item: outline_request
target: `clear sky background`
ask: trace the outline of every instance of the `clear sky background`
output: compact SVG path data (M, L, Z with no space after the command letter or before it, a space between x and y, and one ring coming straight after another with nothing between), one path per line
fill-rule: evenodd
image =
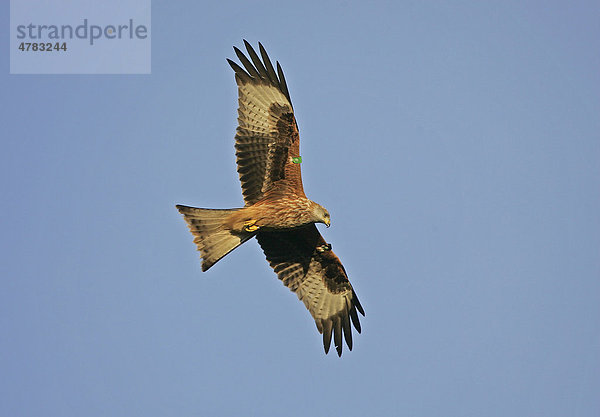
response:
M7 40L0 55L1 153L0 415L7 416L456 416L600 416L600 11L598 1L396 2L213 2L152 0L152 75L97 75L29 76L9 75ZM242 46L242 38L263 45L284 68L300 129L303 177L308 196L330 210L333 227L321 230L343 262L367 314L353 351L324 356L321 337L305 307L277 280L255 240L245 244L204 274L190 234L174 204L221 208L242 205L233 149L238 91L225 57L234 58L233 45ZM8 2L2 2L0 33L8 40Z

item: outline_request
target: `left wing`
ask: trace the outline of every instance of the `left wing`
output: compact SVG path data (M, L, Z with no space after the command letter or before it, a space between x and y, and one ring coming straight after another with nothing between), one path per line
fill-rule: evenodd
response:
M323 334L323 341L325 352L329 351L333 332L334 341L338 355L342 355L342 333L350 350L352 350L351 322L360 334L361 330L357 309L364 317L364 311L348 279L345 271L339 259L331 250L331 246L326 243L314 224L305 227L281 232L258 232L257 238L271 266L283 282L305 305L315 320L319 333Z

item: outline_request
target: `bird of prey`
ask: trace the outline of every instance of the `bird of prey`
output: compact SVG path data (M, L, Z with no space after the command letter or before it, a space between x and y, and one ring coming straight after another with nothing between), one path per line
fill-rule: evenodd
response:
M249 239L256 237L268 261L280 280L303 302L315 320L318 331L322 334L325 353L329 352L332 336L339 357L342 353L342 333L349 349L352 349L351 322L360 334L361 329L357 311L364 315L364 311L349 281L344 267L316 228L315 223L322 223L330 227L330 215L325 208L307 198L302 185L301 175L298 130L287 85L278 61L275 70L263 46L259 43L260 57L248 42L244 40L249 58L235 46L234 50L243 67L227 59L234 72L239 94L238 123L235 138L237 165L245 206L232 209L205 209L180 205L176 206L186 221L202 258L202 270L206 271L224 256Z

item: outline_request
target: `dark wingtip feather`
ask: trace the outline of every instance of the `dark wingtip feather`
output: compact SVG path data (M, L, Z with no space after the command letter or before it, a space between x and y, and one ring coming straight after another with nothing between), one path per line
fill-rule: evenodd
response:
M329 319L325 319L327 320L323 320L323 339L324 349L326 354L328 353L330 348L332 336L332 321Z
M234 50L238 58L241 62L250 76L254 78L261 79L260 75L257 70L248 59L241 50L234 46Z
M279 81L269 57L265 49L261 43L259 41L259 49L261 56L266 68L269 79L271 82L277 85L279 84Z
M335 316L334 319L334 324L333 328L334 334L334 341L336 349L338 356L341 356L342 352L343 345L342 342L342 327L341 320L339 316Z
M269 76L268 72L261 61L257 54L251 45L244 39L244 43L250 57L254 66L258 71L260 78L263 79L268 80Z
M354 305L353 304L350 308L349 312L352 323L359 334L361 333L361 327L360 323L356 309Z
M363 308L354 290L352 290L353 303L361 314L361 315L365 316L365 313Z
M249 74L236 63L233 61L229 59L227 59L227 61L234 71L237 77L243 82L247 82L251 80L251 78Z
M353 343L352 338L352 334L350 325L350 321L347 314L343 314L342 317L342 327L345 341L350 351L352 350Z
M236 71L236 67L239 67L235 62L228 58L226 58L226 60L232 68L232 70L233 68L235 72Z
M279 75L279 85L282 92L290 102L290 106L292 104L284 75L284 74L280 65L278 61L276 62L278 77Z

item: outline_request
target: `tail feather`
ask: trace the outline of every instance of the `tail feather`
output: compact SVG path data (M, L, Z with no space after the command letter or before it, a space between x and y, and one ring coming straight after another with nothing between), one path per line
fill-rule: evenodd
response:
M252 233L237 233L230 230L224 225L224 220L233 212L240 209L204 209L180 205L175 206L183 216L191 232L195 236L194 240L201 255L202 259L202 271L206 271L219 260L243 243L255 235Z

